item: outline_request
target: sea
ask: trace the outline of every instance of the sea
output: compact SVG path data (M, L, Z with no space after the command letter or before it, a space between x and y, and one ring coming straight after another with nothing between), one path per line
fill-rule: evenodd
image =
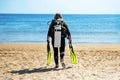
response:
M120 15L118 14L62 14L64 20L68 26L69 29L71 33L72 39L72 43L75 44L120 44ZM47 34L51 21L54 17L54 14L0 14L0 43L38 43L36 44L46 43ZM66 41L68 42L67 38Z

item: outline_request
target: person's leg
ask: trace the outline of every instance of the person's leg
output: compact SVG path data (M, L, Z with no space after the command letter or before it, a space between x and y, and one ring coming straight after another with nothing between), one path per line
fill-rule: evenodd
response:
M54 56L55 66L56 64L55 68L58 68L59 67L58 62L58 48L53 48L54 50Z
M58 58L58 48L55 48L54 45L54 36L52 39L52 44L54 52L54 58L55 64L55 68L58 68L59 67Z
M62 43L60 49L60 61L62 65L62 67L64 67L65 69L64 58L65 46L65 39L64 39L60 42Z
M65 39L61 39L61 43L60 52L60 60L62 61L64 58L65 46Z

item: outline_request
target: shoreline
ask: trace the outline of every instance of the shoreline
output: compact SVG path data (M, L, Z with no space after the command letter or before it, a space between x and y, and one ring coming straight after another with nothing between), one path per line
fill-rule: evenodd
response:
M74 49L75 48L79 47L79 49L99 49L104 50L102 49L106 49L110 50L108 49L120 50L120 44L73 44ZM47 45L47 43L35 44L37 43L11 43L7 44L9 43L1 44L0 42L0 48L16 48L14 47L18 48L25 47L30 48L35 47L33 48L38 48L42 46L42 47L46 47ZM70 46L68 44L67 43L66 47ZM51 47L53 46L51 45L50 45Z

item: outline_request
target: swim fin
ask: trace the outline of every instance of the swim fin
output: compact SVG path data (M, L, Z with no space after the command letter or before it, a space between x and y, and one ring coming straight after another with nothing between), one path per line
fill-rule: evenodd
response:
M49 65L51 61L51 57L50 46L48 42L47 45L47 65Z
M72 44L69 44L70 55L72 64L76 64L76 56L74 52Z

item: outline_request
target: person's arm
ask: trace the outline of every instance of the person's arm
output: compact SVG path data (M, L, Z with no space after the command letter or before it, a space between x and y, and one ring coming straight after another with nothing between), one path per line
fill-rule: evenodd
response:
M64 22L63 26L67 27L66 28L67 35L69 40L69 43L72 43L72 40L70 32L66 23Z
M48 44L50 42L51 32L52 34L52 29L54 24L54 20L52 20L48 30L47 36L47 40Z

